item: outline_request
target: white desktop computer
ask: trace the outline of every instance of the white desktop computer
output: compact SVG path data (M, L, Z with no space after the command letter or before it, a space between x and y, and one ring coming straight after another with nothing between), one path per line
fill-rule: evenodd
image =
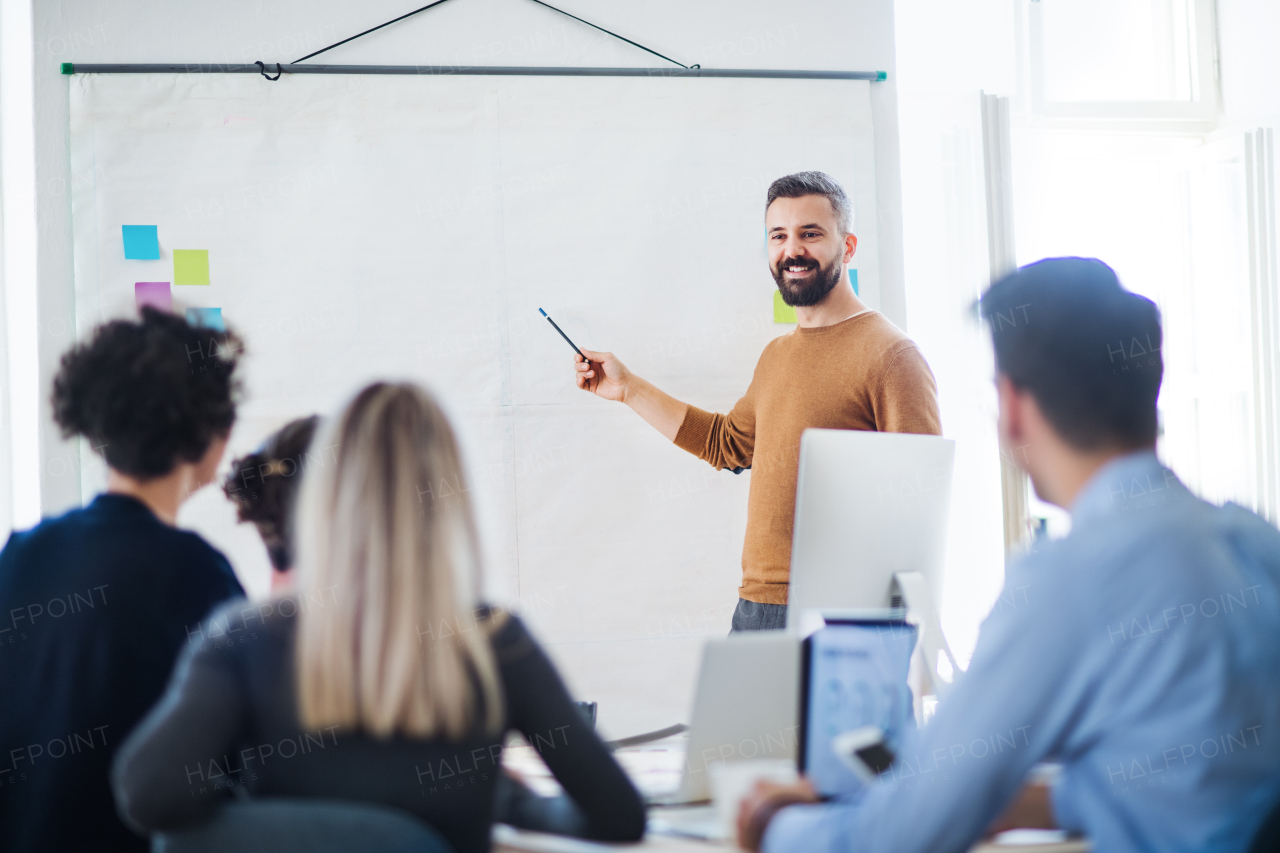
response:
M809 429L802 436L793 541L787 630L737 635L707 642L697 686L684 769L678 791L654 799L656 805L705 801L710 795L709 764L746 759L796 757L802 727L800 683L809 683L811 674L801 673L805 616L847 624L867 619L911 619L919 624L919 646L935 689L945 686L946 678L938 679L937 658L943 654L955 665L941 633L933 603L939 593L951 489L954 442L939 437L857 431ZM707 811L663 812L672 832L714 838L723 829Z
M921 627L921 649L936 687L945 687L956 665L940 629L935 602L939 601L952 482L954 442L937 436L850 430L808 429L802 435L789 585L788 630L806 633L804 623L816 614L851 615L902 606ZM942 670L937 669L940 655L946 659Z

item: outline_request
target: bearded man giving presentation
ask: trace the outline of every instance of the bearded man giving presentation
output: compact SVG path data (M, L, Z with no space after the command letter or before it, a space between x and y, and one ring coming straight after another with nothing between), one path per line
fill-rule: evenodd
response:
M611 353L582 350L588 361L574 355L577 386L606 399L625 403L674 443L719 469L752 469L746 533L742 556L743 578L732 623L734 631L784 628L785 624L800 437L806 427L941 434L933 374L913 342L881 314L868 308L856 295L844 270L856 251L857 239L850 231L851 205L843 189L829 175L810 171L779 178L769 187L765 215L770 267L784 301L796 309L798 328L771 341L764 349L746 393L727 415L711 413L677 400L630 371Z

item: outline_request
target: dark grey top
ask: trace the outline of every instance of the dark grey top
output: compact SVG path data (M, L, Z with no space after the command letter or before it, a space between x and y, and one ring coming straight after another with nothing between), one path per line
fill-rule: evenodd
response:
M34 853L53 850L93 850L99 853L146 853L147 841L130 831L117 817L108 781L112 757L126 736L161 696L182 648L215 606L245 594L225 557L195 534L163 523L138 499L118 494L102 494L88 506L45 520L31 530L13 533L0 555L0 849L6 853Z
M219 803L231 795L314 797L377 802L411 811L442 833L459 853L488 850L503 739L478 732L458 742L395 737L381 741L359 731L336 728L302 732L298 719L293 660L297 599L254 604L240 602L221 609L183 654L166 694L121 749L112 773L118 806L125 820L144 832L192 826L209 816ZM505 728L518 730L535 747L586 818L588 835L605 840L634 840L642 836L646 813L637 791L573 703L552 664L518 618L509 617L491 636L505 698ZM334 602L307 600L307 606L334 606ZM425 641L450 642L449 636L432 636Z

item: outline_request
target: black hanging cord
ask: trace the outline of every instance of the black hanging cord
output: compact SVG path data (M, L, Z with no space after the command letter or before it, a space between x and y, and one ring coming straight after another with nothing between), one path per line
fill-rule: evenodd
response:
M700 65L687 66L679 62L642 45L540 0L533 0L533 2L564 15L623 41L649 53L688 70L699 69ZM439 5L448 0L436 0L434 2L321 49L296 60L292 64L297 64L346 43ZM262 62L256 63L261 66Z
M297 64L346 43L417 14L448 1L446 0L436 0L427 5L343 40L296 60L292 64Z
M279 63L277 63L277 73L275 77L272 77L267 74L265 65L261 60L254 63L257 65L262 76L268 80L275 81L280 78L282 71Z
M597 25L571 14L540 0L532 1L551 10L558 12L643 50L649 53L686 69L699 69L700 65L687 66L679 62L642 45Z

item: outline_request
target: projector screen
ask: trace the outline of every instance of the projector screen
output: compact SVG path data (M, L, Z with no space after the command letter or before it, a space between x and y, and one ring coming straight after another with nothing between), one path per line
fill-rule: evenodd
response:
M79 336L104 319L134 314L135 282L170 282L175 310L215 307L246 342L246 395L227 459L247 451L290 418L332 411L364 384L378 378L415 379L437 392L457 426L481 523L489 598L521 614L557 661L577 698L599 701L601 730L615 737L686 720L701 642L726 631L736 599L749 475L718 472L674 446L622 405L598 400L574 387L571 349L537 313L540 306L582 347L614 352L633 370L687 403L725 412L745 390L764 344L793 327L775 323L763 225L765 192L772 179L797 170L821 169L839 180L854 199L857 279L863 300L879 307L872 133L868 82L816 80L285 75L275 83L255 75L78 74L70 79L76 303ZM251 594L266 594L266 555L251 525L237 525L230 503L213 487L189 501L179 519L226 552ZM155 225L159 259L125 258L123 225ZM176 284L174 251L207 250L208 284ZM106 480L102 462L82 447L82 490L88 499Z

